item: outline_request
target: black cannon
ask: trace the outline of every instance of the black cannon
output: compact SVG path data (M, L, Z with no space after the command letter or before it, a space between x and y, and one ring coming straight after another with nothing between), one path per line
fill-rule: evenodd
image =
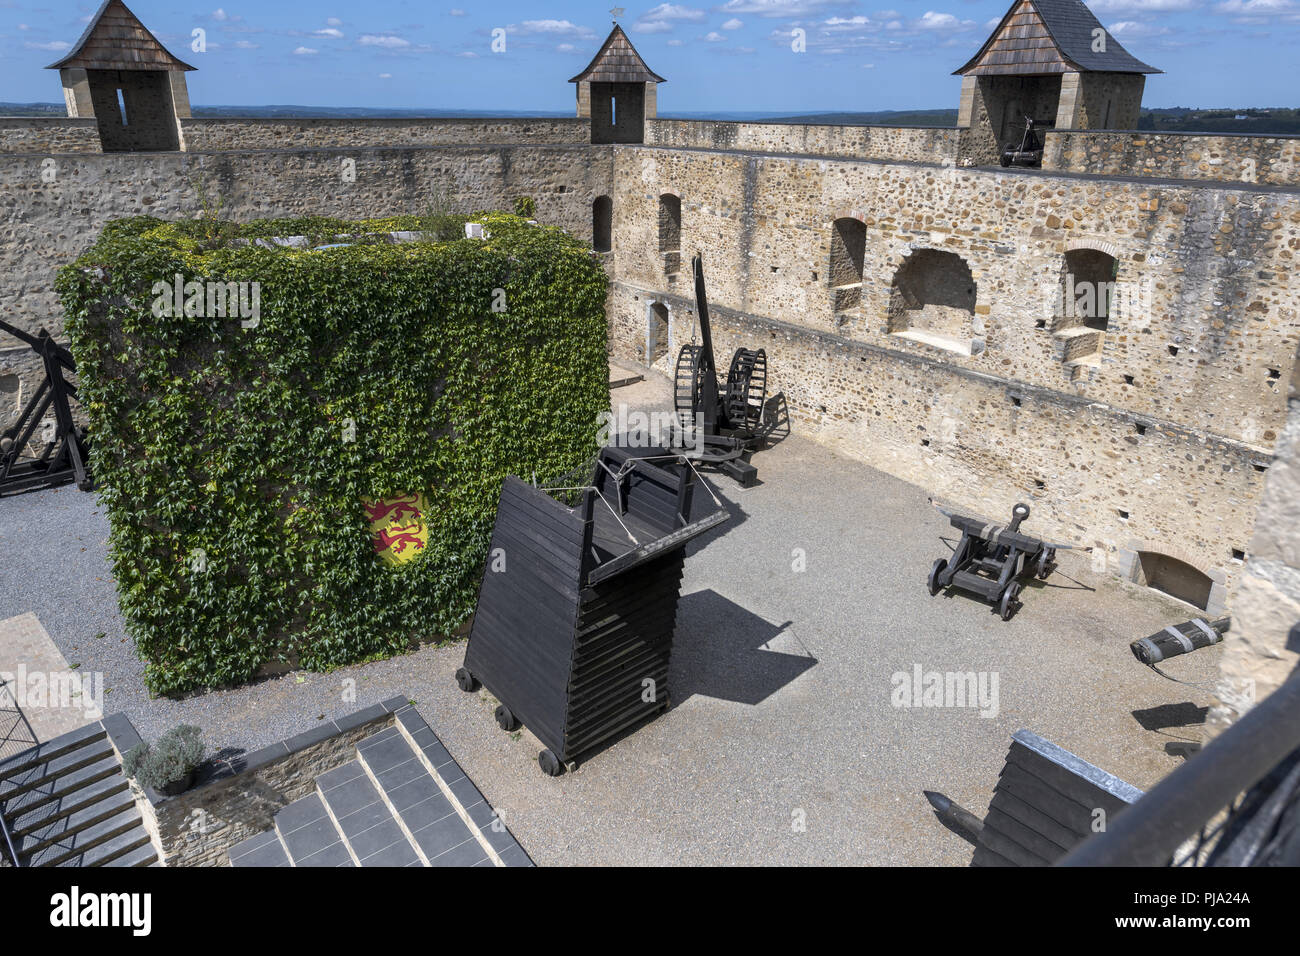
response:
M1041 167L1044 149L1043 141L1037 131L1038 123L1026 115L1023 134L1018 146L1010 145L1003 150L1000 157L1001 167L1018 166L1036 168Z
M764 349L737 348L732 357L724 388L718 383L701 255L693 257L694 288L701 343L686 344L680 350L675 369L675 408L682 431L675 439L673 450L701 465L715 467L748 488L757 480L757 471L749 457L777 433L788 434L789 424L782 394L766 399L767 357Z
M695 472L688 463L660 448L631 450L609 446L601 451L589 483L580 489L540 489L512 476L505 480L463 666L455 674L461 690L475 691L480 682L501 702L495 717L502 730L513 731L524 724L543 744L538 763L548 776L658 716L669 707L668 673L686 544L729 518L722 506L691 522ZM577 506L569 507L552 494L577 491Z
M955 587L978 594L995 607L1004 621L1010 620L1020 605L1018 599L1022 586L1019 579L1029 571L1045 580L1056 567L1056 550L1071 549L1071 545L1051 544L1019 532L1020 526L1030 513L1028 505L1019 503L1014 506L1011 523L1005 527L938 508L963 535L950 558L935 560L928 578L928 587L932 596L949 587Z
M75 425L68 400L77 398L77 388L64 378L64 371L75 374L76 368L72 355L43 329L34 336L0 320L0 328L27 344L42 359L45 378L23 406L15 423L0 433L0 494L56 486L73 480L83 492L91 489L92 481L87 464L88 447L83 429ZM39 428L40 452L33 456L26 452ZM44 425L46 415L52 407L54 415L51 429Z

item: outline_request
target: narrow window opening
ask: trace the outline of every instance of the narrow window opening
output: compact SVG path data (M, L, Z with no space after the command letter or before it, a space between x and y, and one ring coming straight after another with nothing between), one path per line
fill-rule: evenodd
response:
M1242 549L1237 549L1233 548L1231 553L1232 555L1232 560L1238 563L1244 562L1247 553Z
M116 90L122 126L128 126L128 118L127 109L124 96L124 91L121 87Z

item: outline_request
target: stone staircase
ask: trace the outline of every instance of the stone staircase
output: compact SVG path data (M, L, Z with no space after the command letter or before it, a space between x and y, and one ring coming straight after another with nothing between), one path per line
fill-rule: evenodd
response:
M101 720L0 761L0 812L22 867L159 866L155 849L145 828L117 756L108 738ZM8 848L0 837L0 856L7 856Z
M227 853L232 867L445 866L532 866L532 860L412 706L397 710L394 724L357 743L355 759L317 776L315 791L283 807L274 817L274 828L232 847Z

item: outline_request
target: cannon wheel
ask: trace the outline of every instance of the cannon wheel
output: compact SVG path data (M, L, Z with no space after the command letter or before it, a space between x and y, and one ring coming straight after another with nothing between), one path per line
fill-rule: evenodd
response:
M1012 582L1004 591L999 607L1000 616L1003 621L1009 621L1014 615L1018 607L1017 597L1021 590L1021 585L1017 582Z
M931 596L936 596L941 588L939 582L939 576L943 573L947 566L947 560L940 558L935 561L929 574L928 583L929 592Z
M726 409L728 421L731 427L757 431L761 424L766 400L766 386L767 370L765 349L738 348L734 354L728 373L726 397Z
M687 343L680 351L675 368L675 408L679 420L683 429L691 429L695 425L700 393L699 362L702 346Z
M468 669L461 667L455 672L456 681L461 690L467 692L472 692L478 689L479 684Z
M1036 576L1041 580L1045 580L1051 573L1054 567L1055 549L1044 548L1040 554L1036 567Z
M564 767L555 754L550 749L544 749L539 753L538 758L539 767L547 775L553 777L559 776L563 772Z
M506 705L502 704L495 709L494 716L501 729L508 732L512 732L516 730L520 727L520 723Z

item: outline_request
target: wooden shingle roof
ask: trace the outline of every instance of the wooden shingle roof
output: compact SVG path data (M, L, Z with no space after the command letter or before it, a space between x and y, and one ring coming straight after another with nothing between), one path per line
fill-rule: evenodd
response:
M121 0L106 0L91 20L89 26L65 57L50 65L47 69L81 68L95 70L159 71L191 71L196 69L172 55L125 5Z
M613 29L589 65L568 82L667 82L663 78L650 70L620 26L616 24Z
M1157 73L1162 72L1132 57L1101 25L1082 0L1016 0L987 41L970 61L956 71L955 75L1021 75L1025 76L1079 72ZM1095 44L1094 36L1105 42Z

